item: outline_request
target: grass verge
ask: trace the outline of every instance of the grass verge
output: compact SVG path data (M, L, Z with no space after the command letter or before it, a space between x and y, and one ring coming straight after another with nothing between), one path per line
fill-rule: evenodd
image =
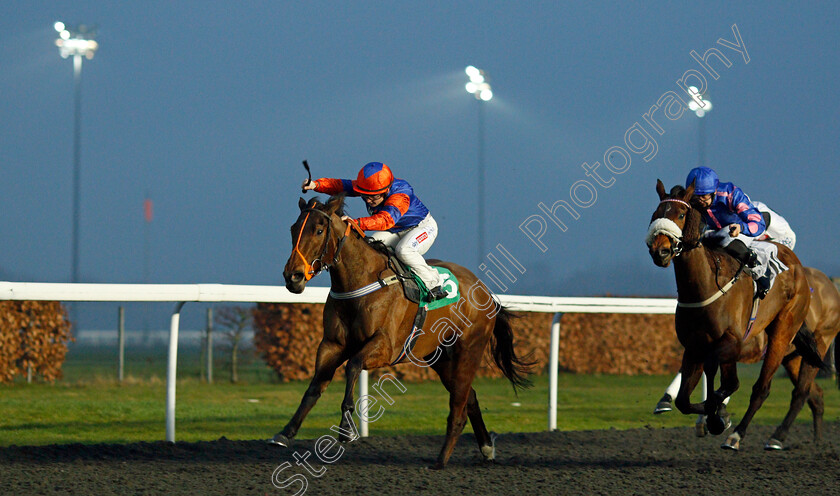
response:
M119 443L162 440L165 436L165 383L153 376L117 384L113 379L67 380L54 384L13 384L0 387L0 446L64 443ZM178 441L214 440L223 436L229 439L267 439L281 429L296 410L307 383L276 384L256 382L206 384L195 378L184 378L177 384L176 437ZM694 416L685 416L677 412L654 416L651 411L672 377L662 376L588 376L563 374L559 377L558 426L561 430L652 428L684 426L693 429ZM405 383L405 393L388 388L395 403L378 402L383 409L382 417L370 425L371 436L422 435L443 435L448 411L448 395L439 382ZM498 432L529 432L545 430L547 426L548 380L546 376L534 377L534 387L515 396L508 381L477 379L474 384L488 429ZM329 428L337 423L345 382L337 381L331 385L303 424L298 438L314 438L329 432ZM760 424L778 424L786 412L792 387L786 378L779 376L774 381L770 396L753 421ZM739 367L742 388L731 401L729 409L736 421L746 408L751 387L757 374L756 366ZM818 379L825 393L826 421L840 421L840 393L831 379ZM797 422L810 422L810 412L806 406Z

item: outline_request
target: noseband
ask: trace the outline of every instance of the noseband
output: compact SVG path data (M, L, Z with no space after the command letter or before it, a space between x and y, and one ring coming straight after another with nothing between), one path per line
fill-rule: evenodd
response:
M678 256L687 248L684 242L682 230L672 220L662 217L653 220L649 226L647 242L648 246L651 246L654 237L660 234L664 235L670 239L673 245L672 249L674 258ZM690 210L692 207L688 202L675 198L666 198L660 201L659 205L668 202L678 203L685 206ZM687 247L688 250L695 248L701 244L699 242Z
M331 266L339 263L339 254L347 237L350 233L351 229L355 229L364 238L364 233L354 221L349 221L344 235L340 238L331 263L326 265L323 260L326 255L330 239L332 219L330 214L314 208L308 208L301 211L307 213L298 235L298 238L293 251L299 256L303 263L305 268L304 277L307 282L323 270L329 270ZM299 244L307 221L312 211L327 218L327 227L325 241L320 254L310 264L299 249ZM314 268L316 263L319 265L317 270Z

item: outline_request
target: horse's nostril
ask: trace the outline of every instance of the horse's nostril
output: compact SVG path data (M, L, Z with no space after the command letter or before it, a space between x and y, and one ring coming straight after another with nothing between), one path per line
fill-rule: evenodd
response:
M304 278L304 274L301 272L296 272L292 274L291 278L292 282L296 282L295 283L299 282Z

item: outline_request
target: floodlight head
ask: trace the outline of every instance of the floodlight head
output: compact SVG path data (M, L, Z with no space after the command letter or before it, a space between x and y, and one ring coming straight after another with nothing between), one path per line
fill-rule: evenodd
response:
M464 69L470 80L465 87L467 91L472 94L477 99L483 101L489 101L492 97L492 93L490 85L484 71L471 65Z
M689 86L688 89L692 98L688 105L689 109L695 113L697 117L701 118L712 109L712 103L705 94L700 94L696 86Z
M91 27L84 25L80 25L76 27L68 27L62 22L56 22L54 27L59 34L59 38L54 41L62 58L67 58L70 56L83 56L91 60L98 48L98 43L94 40L96 33L95 26Z

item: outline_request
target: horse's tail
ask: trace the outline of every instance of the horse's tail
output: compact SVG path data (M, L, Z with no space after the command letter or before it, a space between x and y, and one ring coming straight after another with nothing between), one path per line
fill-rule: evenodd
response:
M823 359L820 355L814 334L804 323L795 336L793 340L796 351L806 363L821 370L825 368Z
M506 309L502 306L496 316L491 347L495 363L512 384L515 392L518 388L523 389L531 387L531 382L527 377L531 372L531 368L536 362L530 360L532 353L525 357L517 356L514 349L513 333L510 321L517 316Z
M836 336L831 347L832 347L834 351L834 356L835 372L837 379L838 388L840 388L840 349L840 345L838 345L838 339Z

